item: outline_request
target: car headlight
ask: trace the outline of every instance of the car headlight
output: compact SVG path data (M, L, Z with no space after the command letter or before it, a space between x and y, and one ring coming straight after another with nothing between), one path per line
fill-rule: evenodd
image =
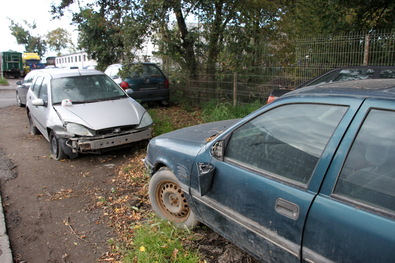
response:
M81 136L94 136L93 132L91 131L87 128L82 125L74 123L67 123L66 125L66 129L69 133Z
M151 117L150 116L148 112L145 112L142 117L140 123L137 127L137 129L143 128L148 126L152 125L152 121L153 122Z

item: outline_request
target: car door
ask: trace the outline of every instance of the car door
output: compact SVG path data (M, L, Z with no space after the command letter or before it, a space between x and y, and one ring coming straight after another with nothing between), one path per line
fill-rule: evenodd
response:
M306 215L317 193L330 160L328 153L335 149L361 101L357 99L353 105L341 104L341 100L337 100L336 104L308 103L294 103L276 106L260 115L254 117L214 142L211 151L214 156L220 156L216 151L224 153L223 159L208 157L207 150L197 157L198 177L191 180L191 192L198 214L206 224L266 262L300 262L302 236Z
M30 108L31 116L33 119L33 121L36 126L45 137L47 137L47 130L46 132L47 123L46 125L47 119L48 109L47 105L48 101L48 84L49 80L44 78L43 76L38 76L35 80L35 81L32 88L32 92L28 93L30 94L29 100L41 99L44 101L44 105L40 106L36 106L32 105Z
M306 223L306 228L303 245L303 259L307 262L393 262L395 257L395 136L394 132L395 122L395 105L393 101L371 100L366 101L361 108L338 150L337 154L325 180L322 189L313 204Z

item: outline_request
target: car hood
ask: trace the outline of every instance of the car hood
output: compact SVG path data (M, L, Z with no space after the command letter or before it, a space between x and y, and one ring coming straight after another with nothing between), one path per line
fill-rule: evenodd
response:
M193 144L195 143L201 145L207 143L238 121L240 119L233 119L229 120L214 122L188 127L170 132L166 134L159 136L162 139L182 140Z
M111 127L133 125L138 125L145 111L145 109L140 104L129 98L114 100L77 104L73 104L69 106L54 105L55 110L63 122L71 122L80 124L94 130L98 130Z

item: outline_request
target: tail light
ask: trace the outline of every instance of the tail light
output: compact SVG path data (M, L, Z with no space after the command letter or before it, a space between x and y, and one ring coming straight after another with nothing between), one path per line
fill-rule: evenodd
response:
M274 101L275 99L276 101L276 97L274 96L269 96L267 100L267 104L268 104Z
M129 88L129 86L128 82L124 81L122 81L120 85L121 88L125 90Z
M165 88L169 88L169 82L167 78L164 82L164 86Z

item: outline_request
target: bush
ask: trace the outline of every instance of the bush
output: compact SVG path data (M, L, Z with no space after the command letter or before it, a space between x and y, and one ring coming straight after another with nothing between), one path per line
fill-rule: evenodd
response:
M6 79L2 78L0 78L0 85L8 85L8 81Z

